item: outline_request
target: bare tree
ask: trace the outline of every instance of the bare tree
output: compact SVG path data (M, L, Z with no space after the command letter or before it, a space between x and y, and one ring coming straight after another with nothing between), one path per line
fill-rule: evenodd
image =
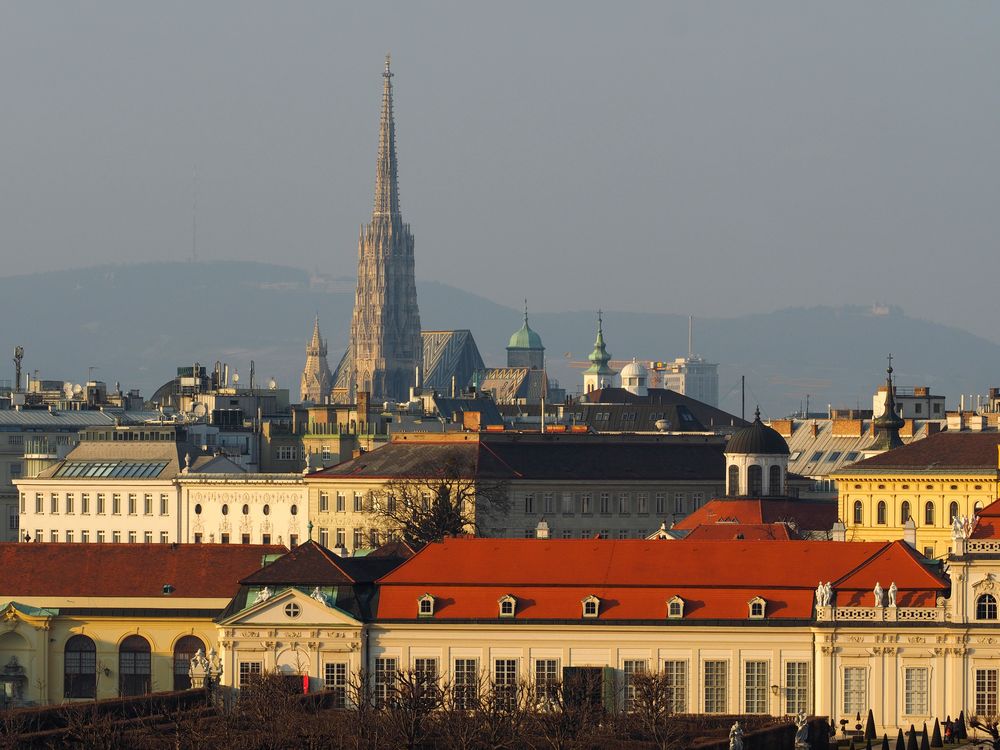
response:
M412 476L390 480L378 489L370 490L368 499L371 515L387 534L399 534L408 543L417 547L451 536L472 533L483 536L484 521L505 515L510 509L507 480L485 479L478 475L474 459L454 452L434 462L427 461L413 470Z
M994 716L971 716L969 719L969 726L984 732L989 736L985 739L981 740L976 740L974 746L984 748L990 748L993 750L1000 750L1000 720Z
M681 729L671 718L675 701L675 687L665 674L646 672L631 675L630 680L632 694L628 713L625 718L645 740L653 742L660 750L669 750L680 746Z

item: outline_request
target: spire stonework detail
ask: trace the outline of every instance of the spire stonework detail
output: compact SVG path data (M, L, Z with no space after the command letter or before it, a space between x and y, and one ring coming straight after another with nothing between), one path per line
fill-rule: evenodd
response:
M385 65L373 212L371 222L362 228L359 239L357 289L351 326L349 391L352 397L356 391L368 391L373 401L405 401L414 382L416 367L422 364L422 343L414 273L414 240L408 224L403 223L400 213L390 59L387 55Z
M307 357L301 380L301 400L316 403L324 403L329 395L333 384L333 377L328 366L327 355L327 344L321 337L319 326L319 320L317 315L314 322L312 337L306 348Z

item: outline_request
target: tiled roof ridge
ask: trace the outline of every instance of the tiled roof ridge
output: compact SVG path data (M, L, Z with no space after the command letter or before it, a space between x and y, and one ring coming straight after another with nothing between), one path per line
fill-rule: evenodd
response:
M395 574L410 565L423 554L429 554L428 551L432 549L434 545L443 544L444 540L437 542L430 542L426 544L398 566L376 580L375 583L377 586L386 585L392 585L396 582L385 582L386 578Z
M892 547L893 542L882 542L882 547L874 554L866 558L860 563L852 569L847 572L834 581L832 585L835 587L843 581L849 578L866 567L872 562L883 554Z

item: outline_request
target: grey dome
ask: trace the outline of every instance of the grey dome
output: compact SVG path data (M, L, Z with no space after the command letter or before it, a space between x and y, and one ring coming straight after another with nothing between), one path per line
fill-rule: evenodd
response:
M762 423L757 409L753 423L749 426L735 433L728 441L725 452L729 454L755 454L778 455L789 455L790 452L786 441L778 432Z

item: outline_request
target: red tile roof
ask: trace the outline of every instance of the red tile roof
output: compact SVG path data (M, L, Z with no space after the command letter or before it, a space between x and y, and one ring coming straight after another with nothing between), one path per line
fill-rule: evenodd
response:
M942 432L858 462L842 469L834 474L850 475L859 472L869 472L893 469L930 471L944 469L996 471L998 466L998 447L1000 443L1000 433Z
M897 582L899 606L931 606L949 584L926 568L919 557L901 542L731 541L477 539L450 539L428 546L381 580L377 619L417 619L417 598L427 592L436 598L434 619L496 619L499 597L509 593L518 599L515 619L538 620L580 619L582 598L592 593L601 599L601 620L664 620L667 600L677 594L685 600L685 619L747 619L747 602L758 594L767 600L767 617L805 619L813 616L814 591L819 581L832 581L839 605L870 602L876 580L887 589L891 581Z
M751 524L718 522L714 524L705 524L697 526L685 537L683 541L734 540L761 541L788 540L799 537L790 533L787 525L782 523L768 524Z
M286 553L287 548L277 545L190 544L124 544L2 543L0 547L0 601L26 597L160 597L166 600L162 588L166 583L173 586L172 598L229 598L238 591L240 579L260 567L265 556Z
M837 519L838 507L836 501L827 501L773 498L718 498L712 500L677 523L674 528L683 530L723 522L732 522L746 524L770 524L786 521L793 522L797 528L807 530L830 530Z
M977 515L977 522L970 536L977 539L1000 539L1000 501L995 501L981 510Z

